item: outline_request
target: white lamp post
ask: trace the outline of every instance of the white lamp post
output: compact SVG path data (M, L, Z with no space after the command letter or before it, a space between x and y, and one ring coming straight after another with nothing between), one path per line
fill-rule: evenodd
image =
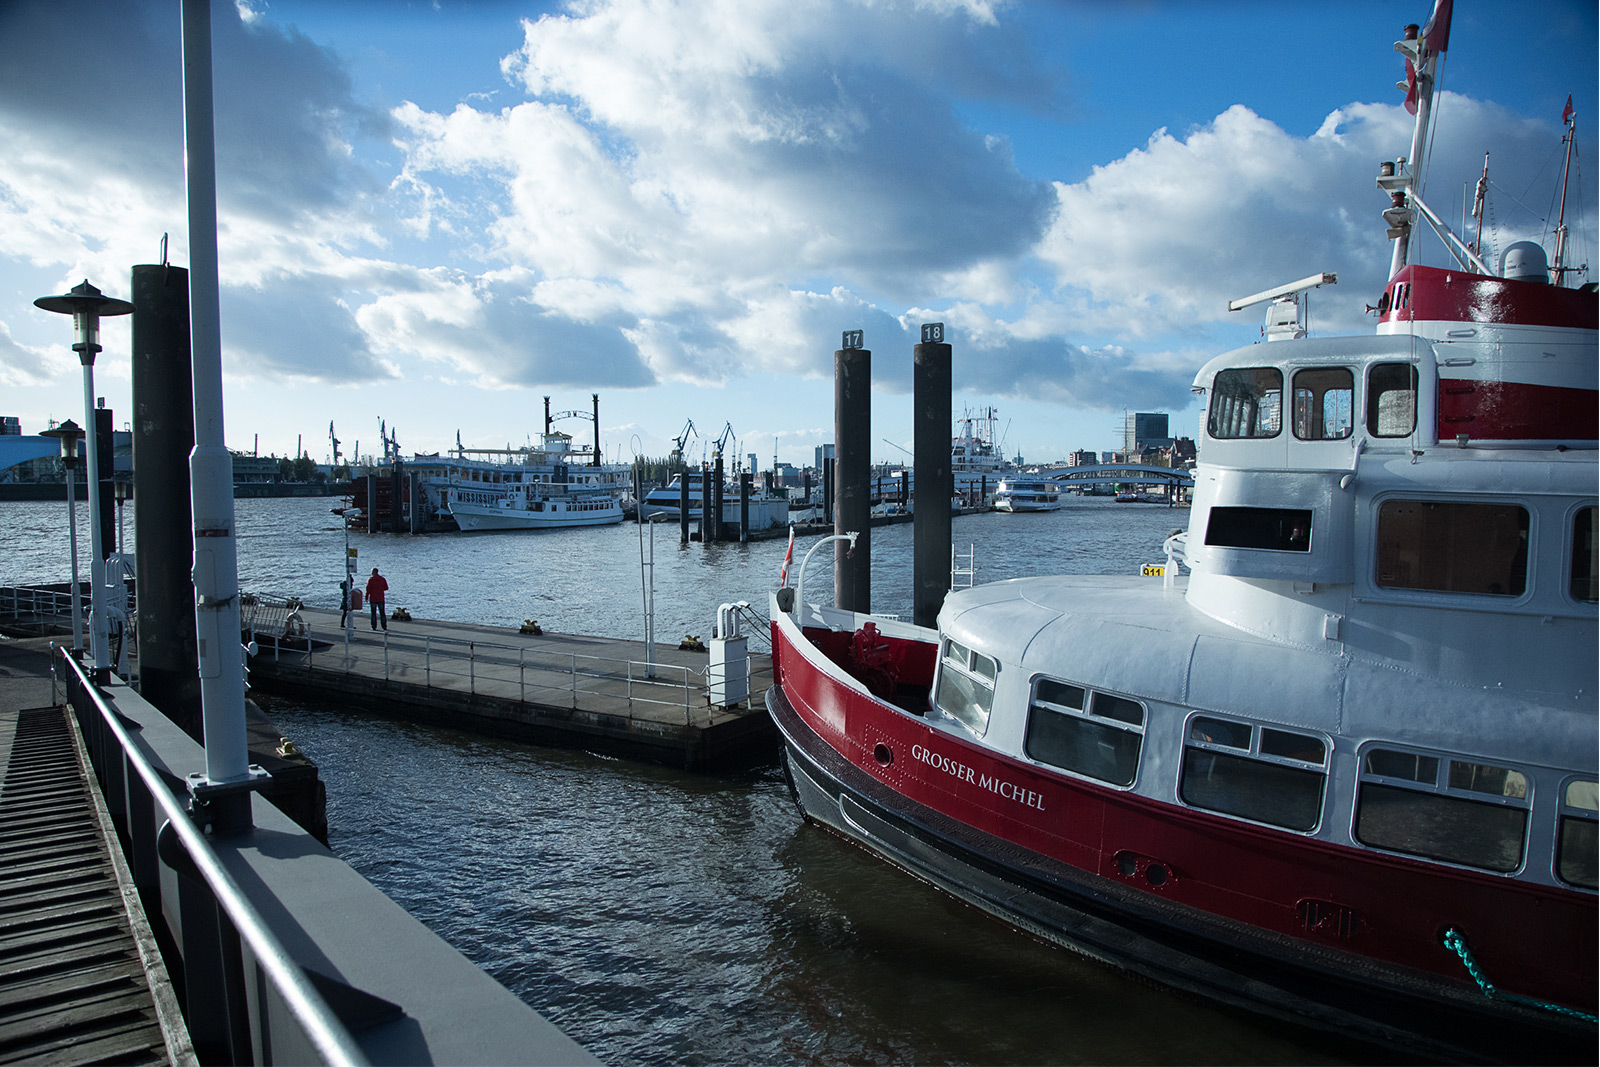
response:
M42 310L72 315L74 327L74 351L78 352L82 367L87 439L87 472L91 533L91 640L95 681L102 685L108 680L110 661L105 607L103 538L101 532L98 455L93 378L93 364L101 346L98 342L100 317L130 314L135 308L130 302L106 296L86 280L65 294L37 298L33 303Z
M81 612L79 581L79 567L76 536L74 471L77 463L78 441L84 436L81 428L69 419L53 429L44 431L40 435L58 439L61 451L66 483L69 518L69 535L71 568L70 591L73 638L72 652L77 653L81 651L83 630Z

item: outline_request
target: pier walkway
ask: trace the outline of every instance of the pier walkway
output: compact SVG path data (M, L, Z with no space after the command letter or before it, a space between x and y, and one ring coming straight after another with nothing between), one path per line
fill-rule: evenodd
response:
M258 653L249 660L253 691L351 705L388 715L472 731L706 771L745 764L776 751L776 737L759 697L771 683L770 641L762 619L747 619L744 629L749 651L747 679L720 679L706 651L687 651L658 641L650 658L643 642L584 635L523 633L516 629L419 619L390 621L388 631L371 631L367 613L358 614L347 645L337 611L300 607L305 636L296 625L286 638L256 627Z
M195 1057L154 938L111 830L105 809L85 770L85 756L65 709L52 703L47 639L0 643L0 1063L195 1063Z

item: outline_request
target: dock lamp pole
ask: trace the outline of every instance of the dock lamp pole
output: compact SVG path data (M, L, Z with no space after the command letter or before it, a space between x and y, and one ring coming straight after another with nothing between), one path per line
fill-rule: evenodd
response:
M78 442L84 435L82 429L69 419L53 429L43 431L40 435L58 439L64 468L68 502L71 569L70 591L73 634L72 652L77 653L82 649L82 624L79 582L79 567L76 534L74 473L77 464Z
M33 304L43 310L73 316L75 350L81 361L87 436L87 475L91 533L91 642L95 683L104 685L109 678L110 663L104 582L105 571L100 516L98 455L93 376L94 360L102 347L99 343L99 321L102 316L130 315L135 306L130 302L106 296L97 288L85 280L66 294L36 298Z

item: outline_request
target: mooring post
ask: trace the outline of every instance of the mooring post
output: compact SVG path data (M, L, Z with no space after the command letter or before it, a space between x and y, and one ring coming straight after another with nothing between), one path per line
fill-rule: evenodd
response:
M134 474L137 612L140 694L199 742L202 736L202 705L196 640L193 579L190 572L193 546L188 458L194 443L194 424L187 269L161 264L132 267L132 381Z
M679 510L680 544L688 544L690 539L690 491L691 473L686 465L679 477L680 489L680 505Z
M950 437L952 422L952 349L945 339L943 323L922 324L921 341L913 350L914 435L913 472L915 487L913 546L913 620L916 625L933 628L950 584L951 576L950 556L952 537L951 500L955 492Z
M835 533L855 532L859 534L853 549L841 552L835 544L835 606L860 613L870 612L870 501L869 496L871 421L870 414L871 352L863 347L862 330L845 331L842 346L835 354L835 432Z
M739 542L744 543L749 541L751 474L747 471L740 474L739 491L740 523Z

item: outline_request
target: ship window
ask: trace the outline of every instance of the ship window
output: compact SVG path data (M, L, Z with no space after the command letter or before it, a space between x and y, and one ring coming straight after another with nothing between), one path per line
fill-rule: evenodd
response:
M1597 508L1590 506L1579 509L1574 518L1570 589L1572 597L1577 600L1593 603L1597 600L1597 575L1600 569L1597 565Z
M1031 759L1118 786L1131 786L1136 776L1144 728L1145 710L1142 704L1132 700L1094 691L1041 677L1036 683L1029 714L1025 751Z
M1500 872L1514 871L1521 863L1528 813L1528 782L1522 772L1494 765L1374 748L1364 757L1355 818L1355 837L1365 845Z
M1320 819L1326 772L1327 746L1322 737L1242 722L1197 716L1191 722L1186 740L1179 794L1186 804L1299 831L1314 830Z
M1592 779L1579 779L1568 782L1562 794L1556 864L1557 875L1567 883L1589 889L1597 889L1597 782Z
M975 734L981 736L986 729L993 698L993 686L998 666L993 659L952 640L946 639L934 702L941 711L960 722Z
M1330 440L1347 438L1352 434L1353 374L1347 367L1299 369L1293 376L1293 420L1295 437L1305 440Z
M1208 517L1204 544L1209 546L1307 552L1310 548L1312 510L1250 507L1212 507Z
M1408 363L1380 363L1372 366L1368 374L1366 415L1368 433L1375 437L1405 437L1410 435L1415 427L1416 398L1418 377L1415 367Z
M1526 589L1529 513L1518 505L1435 501L1387 500L1379 507L1376 585L1386 588L1413 589L1516 597Z
M1224 439L1276 437L1279 432L1281 416L1282 372L1276 368L1223 369L1214 380L1208 426L1209 434L1215 438Z

